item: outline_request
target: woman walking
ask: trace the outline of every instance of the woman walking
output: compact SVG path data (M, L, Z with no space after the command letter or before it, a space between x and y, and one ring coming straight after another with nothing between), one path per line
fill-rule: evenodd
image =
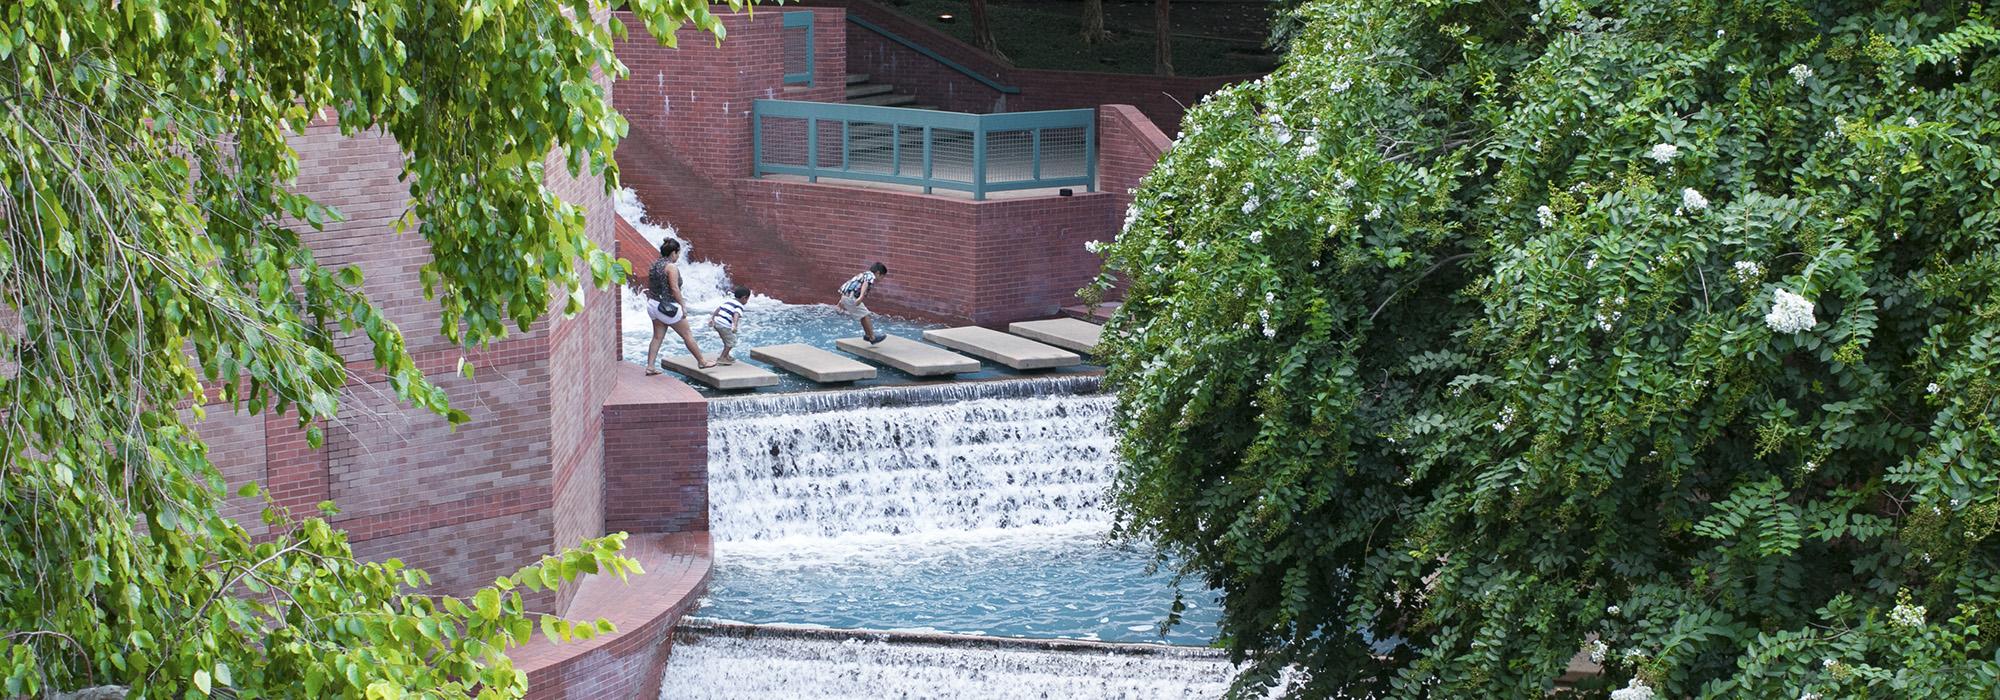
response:
M671 327L678 333L701 369L713 367L715 363L708 361L693 337L686 319L687 315L681 289L681 278L676 264L681 248L681 242L671 237L664 240L659 247L660 257L649 268L647 280L647 295L653 301L647 305L647 311L652 320L653 333L647 356L647 376L656 375L661 371L659 350L667 329Z

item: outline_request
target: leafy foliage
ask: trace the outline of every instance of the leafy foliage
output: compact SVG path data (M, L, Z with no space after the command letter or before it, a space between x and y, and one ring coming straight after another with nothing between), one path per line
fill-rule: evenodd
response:
M379 129L400 143L411 199L405 221L431 244L422 281L443 307L443 334L464 344L485 343L531 323L563 299L572 313L580 306L579 260L598 286L620 280L624 267L585 238L581 211L543 187L545 154L574 172L616 176L611 154L625 130L599 79L621 71L597 0L341 1L305 0L15 0L0 6L0 235L0 369L0 654L5 695L41 694L92 684L125 684L136 697L198 695L351 697L520 696L526 683L501 652L528 639L535 620L518 595L596 572L621 576L638 568L617 554L622 536L589 541L464 599L413 594L427 579L395 562L357 563L344 537L321 518L266 511L273 536L255 539L217 511L221 479L189 424L210 391L242 410L292 412L315 446L351 374L335 343L350 333L367 338L373 367L401 399L457 422L465 418L413 363L400 332L363 294L358 269L321 266L297 232L338 218L338 213L287 189L300 165L286 138L327 117L348 134ZM687 22L721 36L720 26L704 4L633 0L628 5L660 37ZM587 637L605 627L542 618L544 631Z
M2000 487L2000 114L2000 62L1990 16L1977 3L1794 0L1546 0L1542 2L1321 0L1306 6L1285 67L1268 79L1221 91L1190 112L1185 132L1139 191L1130 222L1107 256L1131 287L1105 341L1120 399L1123 530L1154 539L1225 594L1224 642L1256 664L1238 689L1280 682L1298 696L1540 697L1577 652L1604 642L1602 685L1675 697L1986 697L2000 687Z

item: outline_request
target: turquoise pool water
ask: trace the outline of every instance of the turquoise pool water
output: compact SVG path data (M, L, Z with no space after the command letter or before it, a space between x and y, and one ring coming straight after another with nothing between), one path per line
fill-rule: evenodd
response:
M755 623L807 623L837 628L934 631L998 636L1205 645L1213 641L1219 609L1213 593L1196 586L1176 586L1170 572L1152 570L1153 556L1140 548L1106 542L1099 530L1064 532L1024 532L912 541L895 537L806 547L720 547L710 590L698 614L705 617ZM1160 630L1172 610L1176 591L1183 590L1182 624Z

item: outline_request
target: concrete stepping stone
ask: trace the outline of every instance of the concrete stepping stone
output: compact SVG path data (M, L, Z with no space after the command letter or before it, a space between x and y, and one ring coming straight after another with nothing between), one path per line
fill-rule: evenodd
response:
M667 368L717 389L726 390L748 389L779 384L779 376L767 370L740 361L732 365L719 365L706 369L699 369L692 356L674 356L663 359Z
M750 349L751 357L804 377L818 383L844 382L876 378L877 368L806 344L784 344Z
M1043 343L1085 354L1096 355L1103 326L1072 318L1058 318L1045 320L1011 323L1008 329L1010 333Z
M1041 369L1078 365L1082 359L1075 353L1018 336L978 326L964 327L923 331L923 336L926 341L997 362L1018 370Z
M846 352L868 360L888 365L915 376L933 376L974 372L980 369L979 361L938 347L927 345L900 336L889 336L879 344L871 344L860 338L842 338L835 341L836 346Z

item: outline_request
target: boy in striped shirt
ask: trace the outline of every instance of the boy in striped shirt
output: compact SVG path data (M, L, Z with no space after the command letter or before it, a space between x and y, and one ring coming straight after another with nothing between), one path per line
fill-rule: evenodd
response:
M737 341L737 335L745 320L744 313L746 304L752 293L748 286L738 285L733 288L734 299L721 305L711 316L710 326L723 342L723 348L718 358L718 364L733 365L736 361L732 353Z

